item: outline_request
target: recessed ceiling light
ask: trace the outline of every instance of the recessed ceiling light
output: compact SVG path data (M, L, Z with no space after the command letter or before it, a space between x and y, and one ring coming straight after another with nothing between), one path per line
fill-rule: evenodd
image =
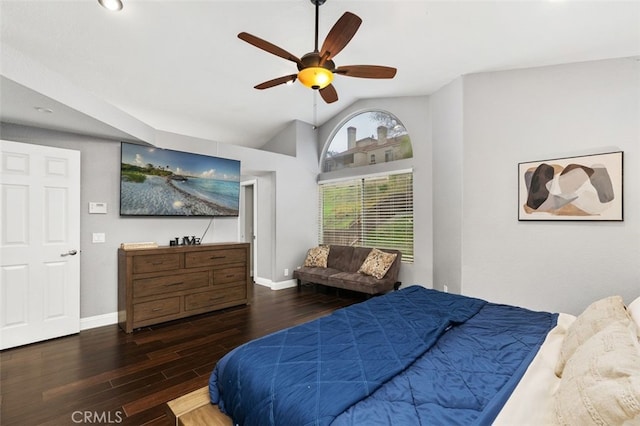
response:
M53 110L45 107L37 106L33 108L40 113L46 113L48 114L53 113Z
M111 11L118 11L122 9L123 8L123 4L121 0L98 0L99 4Z

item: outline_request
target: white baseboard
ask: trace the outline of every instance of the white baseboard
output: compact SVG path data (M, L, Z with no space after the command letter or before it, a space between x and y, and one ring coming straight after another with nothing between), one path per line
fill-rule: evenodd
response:
M268 287L273 290L278 290L295 287L297 286L297 280L291 279L293 280L289 280L278 282L274 282L270 279L255 277L254 281L256 284Z
M80 319L80 330L85 330L99 327L109 325L117 324L118 320L118 315L117 311L112 313L104 314Z
M269 279L257 277L254 277L254 282L259 285L271 288L271 286L273 282Z
M297 280L291 279L293 280L289 280L278 282L276 282L272 283L271 288L273 290L280 290L288 288L297 287Z

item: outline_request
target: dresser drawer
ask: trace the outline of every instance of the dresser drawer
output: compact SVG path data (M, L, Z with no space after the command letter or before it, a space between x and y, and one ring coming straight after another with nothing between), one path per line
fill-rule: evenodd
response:
M201 288L209 285L209 271L201 271L192 273L172 275L143 279L137 279L133 281L133 297L136 298L177 291Z
M141 255L133 257L133 273L135 274L152 272L178 269L180 266L180 254L176 253L171 253L167 254Z
M232 268L227 268L213 271L213 281L214 285L231 282L237 281L241 281L246 282L246 269L243 267L236 267Z
M246 298L246 287L240 285L218 290L208 291L185 296L185 311L189 311L216 305Z
M185 267L189 268L194 267L215 266L233 263L246 262L246 250L242 249L227 249L223 250L211 250L185 253Z
M148 302L138 303L133 305L133 319L134 323L165 316L180 313L180 296L175 297L167 298Z

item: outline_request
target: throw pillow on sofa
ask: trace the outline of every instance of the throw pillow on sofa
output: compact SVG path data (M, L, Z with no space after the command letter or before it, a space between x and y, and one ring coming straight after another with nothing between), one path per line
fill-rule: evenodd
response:
M306 260L305 258L304 265L306 267L327 267L327 262L329 251L329 246L318 246L308 250Z
M378 279L382 279L385 275L397 257L397 254L393 253L387 253L377 249L373 248L357 272L367 275L373 276Z

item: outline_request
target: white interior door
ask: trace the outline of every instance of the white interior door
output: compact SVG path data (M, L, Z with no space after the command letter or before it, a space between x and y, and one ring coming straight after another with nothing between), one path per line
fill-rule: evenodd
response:
M0 349L4 349L79 332L80 320L80 246L80 152L71 150L5 141L0 141L0 213L1 217L0 244Z

